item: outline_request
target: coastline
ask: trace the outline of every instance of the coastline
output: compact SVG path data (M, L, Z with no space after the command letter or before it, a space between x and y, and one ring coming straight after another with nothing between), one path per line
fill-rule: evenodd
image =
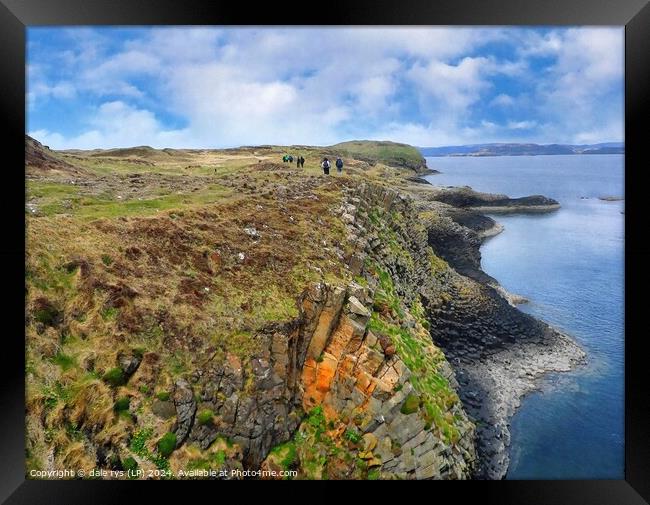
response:
M294 447L300 471L309 477L360 478L452 479L501 479L508 469L509 421L522 399L548 371L568 371L586 358L569 337L515 308L519 300L481 269L481 245L502 231L504 226L475 208L539 209L560 204L540 195L514 199L461 188L438 188L412 179L412 170L396 170L383 163L350 160L345 176L324 177L316 165L303 170L259 158L255 151L249 153L249 170L208 174L212 186L202 189L198 175L175 175L177 170L189 170L186 159L178 160L150 149L129 163L135 173L128 175L129 200L148 198L156 184L167 192L186 186L187 206L171 201L167 211L130 213L123 201L123 177L92 173L96 157L73 159L34 143L26 144L27 170L36 176L32 195L58 178L68 191L56 199L35 196L31 213L31 249L43 248L42 236L62 237L76 226L62 228L45 211L79 223L91 209L93 218L105 216L106 202L75 207L67 195L83 196L89 204L109 184L115 185L110 219L95 219L88 232L94 242L110 244L127 234L128 249L107 255L95 247L71 251L68 238L56 241L57 253L78 271L70 293L48 298L31 289L28 351L34 359L57 352L49 338L68 330L60 323L78 317L66 311L72 295L102 308L95 296L117 296L115 319L126 331L121 344L101 355L100 377L94 384L112 404L110 371L121 375L120 385L135 409L144 409L122 435L127 439L148 426L156 427L156 439L172 432L178 438L176 449L167 461L174 471L206 455L219 436L231 438L237 449L228 452L225 464L234 468L278 467L278 454ZM151 341L146 349L134 348L130 336L143 332L147 303L160 297L156 282L162 276L181 290L166 300L170 307L182 302L187 312L166 316L165 327L191 329L171 333L171 339ZM62 423L37 416L45 374L27 379L31 396L30 445L35 462L48 461L50 448L37 437L45 429L66 430ZM222 332L246 328L237 340L225 339L217 348L200 337L200 324L214 301L237 318L223 322ZM257 307L259 300L227 291L224 296L210 294L242 282L257 282L257 291L271 285L288 309ZM65 373L72 385L83 388L87 370L95 366L77 339L66 342L64 352L79 364ZM122 457L133 457L128 447L115 445L105 448L92 432L87 436L88 466L108 450ZM311 436L314 422L327 421L337 453ZM140 173L150 159L164 160L163 177ZM135 268L144 250L156 260L145 273L120 267ZM97 315L98 335L112 335L113 318ZM56 282L34 253L30 269ZM160 236L174 237L176 249L159 248ZM185 367L170 366L171 355L185 355ZM212 411L213 424L202 424L195 414ZM84 181L70 181L69 171L86 170ZM357 456L367 459L373 468L350 466ZM351 444L344 434L352 431L365 441ZM101 421L101 430L116 430L112 418ZM41 321L44 308L57 314L57 319ZM101 337L92 339L93 349L108 348ZM322 462L339 454L353 457L336 460L331 467ZM195 270L168 268L186 260ZM147 393L156 389L168 394L166 401ZM216 153L191 153L197 162ZM313 256L314 243L323 244L322 255ZM275 428L262 438L259 431L272 423ZM185 445L197 444L203 453L189 452ZM215 251L214 234L225 237ZM292 260L283 271L276 270L283 260ZM296 276L287 286L287 270ZM139 459L144 468L154 463ZM49 359L42 368L51 372Z
M501 214L528 214L549 213L557 210L561 207L560 204L549 204L551 205L528 206L511 207L505 206L483 206L469 207L470 209L480 213Z
M510 421L527 394L539 389L543 377L550 373L570 371L586 363L587 354L570 336L519 310L516 305L529 301L523 297L510 293L495 279L482 271L480 263L480 248L487 240L503 232L504 226L482 213L550 213L561 207L558 202L536 197L536 205L526 205L531 197L509 200L506 205L459 207L439 202L440 187L419 185L406 188L408 192L431 205L453 222L443 235L444 240L430 240L430 244L436 254L443 256L457 272L483 285L488 291L489 303L462 304L459 310L440 310L432 315L432 335L434 342L442 347L455 372L459 385L459 395L468 414L477 423L476 438L478 461L474 474L476 479L501 479L505 477L510 460ZM456 195L503 200L504 195L481 194L466 188L444 188L444 195L455 195L450 200L457 204Z

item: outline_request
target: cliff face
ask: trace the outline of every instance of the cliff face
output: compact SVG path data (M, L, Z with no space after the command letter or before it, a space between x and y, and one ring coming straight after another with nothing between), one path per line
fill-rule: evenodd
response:
M355 245L346 259L358 281L343 285L315 284L300 297L300 317L288 324L269 328L259 336L262 351L254 354L247 365L231 355L222 364L195 371L192 384L176 383L176 391L191 388L201 400L195 405L188 393L189 404L176 400L177 419L178 445L186 439L206 449L220 436L226 436L240 447L243 465L250 468L297 469L299 478L417 478L460 479L470 477L475 463L474 426L465 413L457 394L455 375L443 354L431 341L418 286L429 277L436 261L428 246L426 230L406 201L396 193L374 185L350 190L344 204L335 211L347 225L349 242ZM207 409L215 414L210 426L199 424L191 413Z

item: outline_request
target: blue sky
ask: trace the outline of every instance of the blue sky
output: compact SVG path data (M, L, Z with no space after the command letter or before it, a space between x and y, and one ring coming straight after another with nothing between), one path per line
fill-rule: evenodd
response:
M309 28L197 27L29 27L27 33L27 133L53 148L102 148L139 145L158 147L201 148L264 144L297 144L326 145L350 139L392 140L423 146L494 142L587 143L624 141L624 27L528 28L498 27L373 27Z

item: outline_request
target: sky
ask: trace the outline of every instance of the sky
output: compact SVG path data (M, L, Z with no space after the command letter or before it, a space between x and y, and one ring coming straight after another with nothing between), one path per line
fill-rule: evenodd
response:
M624 142L624 27L455 27L27 27L27 132L53 149L87 149L147 145L158 148L213 148L268 144L328 145L352 139L391 140L423 147L496 142L575 143Z

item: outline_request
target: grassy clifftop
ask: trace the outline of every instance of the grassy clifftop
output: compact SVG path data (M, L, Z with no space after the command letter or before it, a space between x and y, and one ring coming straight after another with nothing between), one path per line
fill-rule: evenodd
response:
M426 162L419 150L415 147L405 144L386 141L369 141L365 140L357 141L342 142L331 146L332 150L357 159L366 160L383 163L389 166L412 169L417 172L423 171L426 167Z
M306 324L322 317L302 318L303 312L319 307L335 321L336 316L324 299L302 299L309 287L329 285L335 288L373 281L374 273L362 278L364 241L401 258L406 269L412 262L389 233L365 238L355 234L351 191L367 183L396 187L410 172L389 167L385 159L369 159L324 147L249 147L230 150L158 150L145 147L102 151L52 151L33 141L27 146L26 371L27 407L27 463L30 471L68 468L158 471L257 466L273 445L290 440L303 418L293 407L301 370L299 342L308 342L328 329ZM396 462L386 472L420 477L409 449L399 447L419 432L428 453L461 442L454 436L456 399L445 392L436 392L418 377L433 370L433 358L443 358L427 339L427 356L416 337L429 338L421 323L413 335L400 325L417 323L378 290L377 309L363 362L369 379L404 357L404 365L393 379L406 377L408 366L419 403L401 412L401 402L414 402L414 395L388 387L373 404L399 418L387 433L398 442L391 445L377 435L379 448L363 448L353 415L336 425L343 429L331 451L343 450L341 468L326 468L324 479L342 469L358 468L340 477L384 477L379 460ZM346 162L343 174L322 175L320 156L341 154ZM305 168L279 161L285 152L306 156ZM298 458L306 467L323 454L300 453ZM442 473L441 463L431 454L430 471ZM364 222L363 229L371 230L384 220ZM273 440L260 436L260 426L268 432L272 425ZM407 416L411 424L403 429L400 416ZM354 311L370 311L353 302ZM370 332L369 320L358 331ZM312 360L323 368L319 354ZM395 314L383 306L395 305Z

